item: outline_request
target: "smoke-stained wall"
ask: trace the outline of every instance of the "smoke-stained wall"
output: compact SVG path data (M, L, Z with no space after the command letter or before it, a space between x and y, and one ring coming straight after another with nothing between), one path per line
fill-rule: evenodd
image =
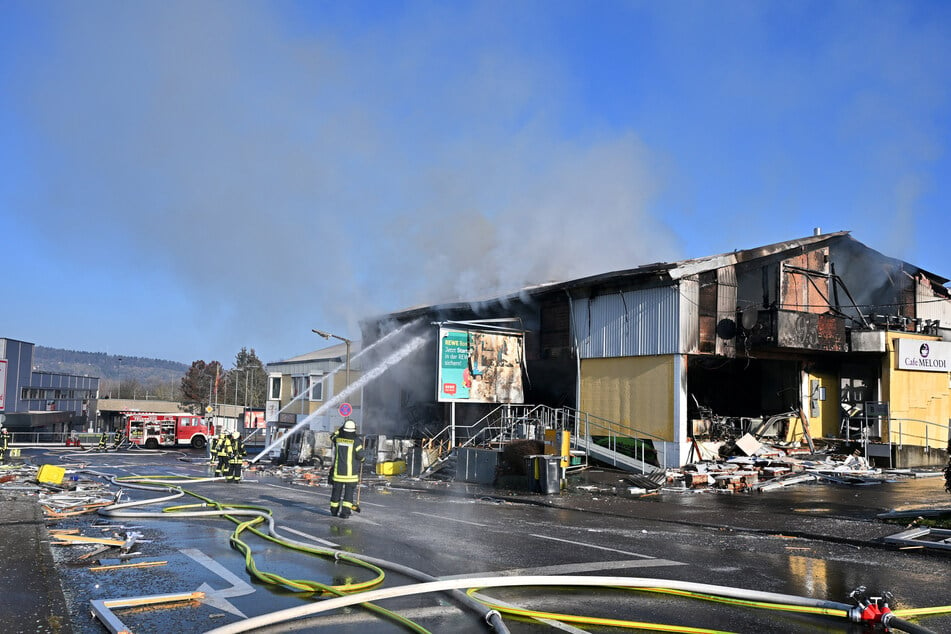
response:
M562 291L534 295L525 293L489 301L421 308L366 321L361 324L364 346L372 355L367 362L368 366L385 362L387 351L395 342L374 350L373 343L384 339L386 335L408 324L416 324L401 337L421 334L428 339L424 346L391 368L364 389L364 419L367 433L420 437L434 434L449 424L451 404L437 402L438 324L445 322L468 322L497 319L515 319L500 325L525 331L523 388L526 403L575 407L576 364L571 343L568 298ZM473 424L495 408L498 404L456 403L456 421L459 426Z

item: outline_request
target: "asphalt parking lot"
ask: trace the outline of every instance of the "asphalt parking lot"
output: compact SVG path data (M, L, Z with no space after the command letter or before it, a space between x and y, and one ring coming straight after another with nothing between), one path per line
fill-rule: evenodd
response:
M795 588L801 577L783 570L788 555L811 554L809 561L842 558L838 551L855 552L857 561L842 564L826 577L849 576L852 569L871 570L862 560L882 559L883 566L909 578L921 576L904 599L914 605L951 603L944 597L927 594L926 577L947 567L945 555L903 553L881 541L901 528L876 520L876 514L890 510L948 508L950 499L938 478L897 478L879 487L793 487L776 495L726 495L674 492L634 497L623 495L623 474L595 469L576 479L568 492L546 496L453 483L391 479L366 487L363 499L366 511L345 521L329 517L325 504L328 491L316 475L287 478L267 469L247 474L243 484L201 483L203 497L271 506L279 513L283 534L316 547L384 556L444 578L485 569L498 572L502 563L536 571L546 562L592 573L593 560L559 550L544 554L529 552L518 532L567 543L568 534L555 534L563 522L603 552L643 551L641 566L659 576L702 577L686 568L706 566L712 581L725 579L706 541L755 543L755 551L737 559L737 568L758 566L757 557L779 563L774 578L779 589ZM0 490L4 508L0 554L4 559L3 590L17 608L0 614L0 627L6 632L73 632L81 634L109 631L90 612L90 602L132 596L204 592L191 609L162 610L154 607L122 611L120 620L137 632L160 631L203 632L272 610L300 606L300 597L286 591L266 590L243 569L241 557L228 542L235 525L215 519L104 517L94 512L56 518L45 516L29 486L17 491L9 481ZM77 467L76 483L111 497L119 491L94 473L125 475L146 473L201 478L208 470L197 455L128 458L116 455L67 457L38 450L26 457L35 463L54 460ZM103 545L50 546L50 531L75 531L83 535L123 540L138 532L140 542L127 552L144 554L124 560L102 557L101 565L156 564L94 572L76 560ZM287 578L315 578L328 584L352 582L365 572L343 571L338 564L319 564L266 547L255 546L255 563L263 569L277 568ZM435 631L462 631L474 627L471 618L432 602L403 600L401 612L414 615ZM337 615L333 631L404 631L399 627L374 622L372 628L354 612ZM507 516L491 543L499 562L486 558L482 569L472 565L484 535ZM733 618L734 631L751 631L756 618L723 615L723 625ZM119 501L160 495L124 489ZM458 527L452 534L429 525L439 522ZM602 535L615 532L624 538L617 542L602 541ZM413 580L390 573L387 582L406 583ZM184 499L162 503L162 507L196 503ZM324 621L313 630L326 631L330 622ZM519 623L511 631L532 631ZM829 591L842 601L842 589ZM453 537L473 545L453 544ZM671 540L683 540L674 551Z

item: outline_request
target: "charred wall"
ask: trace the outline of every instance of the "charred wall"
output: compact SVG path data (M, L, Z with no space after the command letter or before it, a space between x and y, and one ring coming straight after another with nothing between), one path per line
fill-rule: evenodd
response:
M449 404L437 402L437 324L443 322L516 318L518 322L503 325L525 331L525 357L524 390L526 403L576 407L575 389L577 372L571 337L570 308L566 294L561 292L544 295L511 297L494 301L425 308L366 321L361 326L365 350L388 334L408 324L415 324L406 336L422 335L427 338L427 343L364 388L364 419L366 427L379 433L411 436L432 435L450 422ZM473 423L498 405L467 403L456 408L457 424ZM368 367L379 362L378 358L368 360Z

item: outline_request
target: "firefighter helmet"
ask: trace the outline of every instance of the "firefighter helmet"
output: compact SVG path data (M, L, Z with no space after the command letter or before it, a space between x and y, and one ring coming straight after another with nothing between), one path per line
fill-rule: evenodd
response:
M343 430L349 432L355 432L356 430L356 426L353 420L346 420L343 426Z
M240 438L240 433L237 431L235 431L231 433L232 438L236 439Z

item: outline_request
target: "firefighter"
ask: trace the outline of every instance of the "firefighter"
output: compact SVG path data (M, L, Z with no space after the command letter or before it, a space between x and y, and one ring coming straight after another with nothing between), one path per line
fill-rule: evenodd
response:
M218 435L213 437L210 444L209 454L211 463L216 463L218 459L218 448L224 441L226 435L224 429L220 429ZM220 475L216 467L216 475Z
M106 451L107 439L107 435L104 431L103 433L101 433L97 447L97 451L103 452Z
M332 435L332 463L330 472L333 483L330 504L331 515L343 518L349 517L355 507L354 502L355 491L359 480L358 460L361 464L364 460L364 454L362 442L356 435L356 426L353 420L346 420L342 428Z
M9 447L9 442L10 436L8 430L4 427L0 427L0 462L5 461L5 454Z
M113 441L112 450L118 450L123 441L124 437L123 433L120 429L116 429L113 435Z
M215 470L215 477L224 477L229 468L230 455L232 450L232 446L231 437L222 430L221 434L216 444L215 450L217 459Z
M243 460L246 455L246 451L239 432L235 430L231 435L229 462L229 467L226 480L230 483L240 483Z

